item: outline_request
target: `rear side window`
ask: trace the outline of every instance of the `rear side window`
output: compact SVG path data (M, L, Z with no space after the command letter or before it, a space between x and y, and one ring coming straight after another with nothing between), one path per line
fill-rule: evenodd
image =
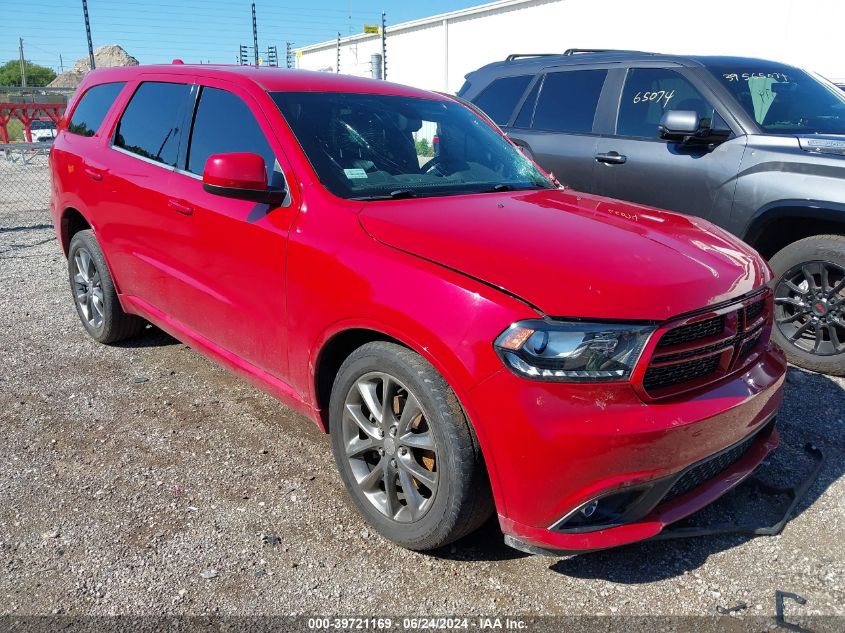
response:
M187 170L201 176L208 157L214 154L233 152L252 152L262 156L270 173L268 180L272 185L275 157L265 136L249 108L241 98L227 91L203 86L194 120L187 160Z
M118 124L113 145L148 159L171 166L176 166L181 132L180 128L185 104L191 88L188 84L153 82L145 82L140 85L129 102Z
M695 87L684 77L674 70L657 68L637 68L628 71L620 103L616 134L623 136L650 138L659 139L658 127L663 114L668 111L679 110L696 111L700 119L712 119L714 109Z
M574 133L591 133L598 103L607 73L605 69L549 73L544 80L534 114L533 128L541 130Z
M506 125L516 105L532 78L532 75L523 75L496 79L472 101L499 125Z
M80 100L75 109L67 128L68 131L75 134L89 137L94 135L102 123L109 109L124 86L126 82L116 82L97 85L87 90Z

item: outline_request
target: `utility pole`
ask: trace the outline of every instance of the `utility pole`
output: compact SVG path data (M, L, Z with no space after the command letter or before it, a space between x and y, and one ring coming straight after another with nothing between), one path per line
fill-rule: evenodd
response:
M89 60L90 70L95 69L95 63L92 40L89 16L88 11L87 0L82 0L82 4L87 37L87 41L89 54Z
M257 30L256 7L255 3L253 1L252 6L252 22L254 45L254 63L256 67L259 65L259 58L258 43Z
M292 42L287 41L286 44L286 66L288 69L292 68Z
M386 41L386 13L382 11L381 18L381 37L382 59L382 79L387 81L387 64Z
M19 58L21 78L21 87L27 87L26 76L26 68L22 38L19 38Z
M341 33L339 32L337 33L336 54L336 73L340 73L340 69L341 47Z
M64 72L63 67L63 63L62 56L60 53L59 57L60 65L60 73L62 73Z

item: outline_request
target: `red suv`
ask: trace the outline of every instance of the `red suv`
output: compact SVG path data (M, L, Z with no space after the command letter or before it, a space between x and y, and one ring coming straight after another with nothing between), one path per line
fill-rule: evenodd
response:
M778 443L774 420L782 395L785 358L769 341L772 310L769 267L753 250L707 221L558 188L492 125L450 97L376 81L320 73L176 64L93 71L86 77L62 122L52 152L52 217L68 261L71 291L83 325L95 340L108 344L136 334L150 322L270 392L329 431L339 472L361 514L384 536L410 549L437 548L477 528L495 509L508 543L522 549L578 552L642 540L709 503L746 477Z

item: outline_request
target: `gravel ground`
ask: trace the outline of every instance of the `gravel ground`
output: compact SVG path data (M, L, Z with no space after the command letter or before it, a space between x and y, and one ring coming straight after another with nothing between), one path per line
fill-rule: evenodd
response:
M20 168L0 162L0 412L0 614L364 614L713 614L716 607L747 603L745 614L774 616L776 590L796 592L807 599L807 605L788 604L789 615L845 615L845 496L843 427L845 414L845 381L791 369L781 422L782 446L760 474L771 481L798 481L812 464L800 447L811 441L827 455L823 472L782 534L772 538L714 537L641 544L566 560L525 556L505 546L494 522L446 550L428 555L400 550L369 530L351 507L335 473L328 440L314 425L157 330L121 346L103 347L88 339L75 314L67 287L65 261L53 237L48 214L41 209L46 190L44 167ZM720 501L704 518L777 513L777 504L744 487ZM38 196L16 197L9 191L25 182L41 182Z

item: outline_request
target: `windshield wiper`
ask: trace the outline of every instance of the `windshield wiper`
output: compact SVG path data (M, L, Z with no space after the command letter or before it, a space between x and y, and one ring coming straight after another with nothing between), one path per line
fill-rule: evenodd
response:
M418 193L412 190L408 189L400 189L392 191L389 195L389 198L393 199L397 199L410 198L418 197Z
M500 183L492 187L478 191L481 193L493 193L513 191L523 191L543 189L547 188L540 185L518 186L504 183Z
M516 188L513 185L501 183L490 188L484 189L479 192L482 193L486 193L503 192L512 191Z
M369 201L376 200L393 200L419 197L418 193L409 189L400 189L390 192L389 194L354 197L353 200Z

